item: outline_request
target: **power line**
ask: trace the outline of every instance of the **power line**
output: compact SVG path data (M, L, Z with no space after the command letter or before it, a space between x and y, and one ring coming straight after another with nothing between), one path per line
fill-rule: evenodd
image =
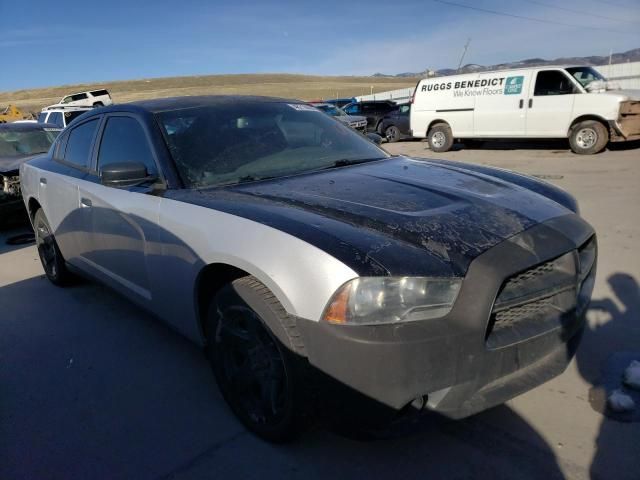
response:
M587 16L609 20L618 22L637 23L632 21L624 19L615 18L583 11L575 10L552 4L545 3L534 0L523 0L526 2L544 7L551 8L571 13Z
M620 33L620 30L591 26L582 25L559 22L533 17L531 17L503 12L452 2L444 0L431 0L434 2L456 7L478 11L484 13L513 18L530 21L550 24L568 27L581 28L587 28L592 30L596 30Z

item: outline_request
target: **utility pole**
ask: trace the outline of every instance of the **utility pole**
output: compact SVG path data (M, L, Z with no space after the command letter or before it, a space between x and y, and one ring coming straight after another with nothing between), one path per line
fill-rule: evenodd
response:
M471 38L468 38L466 43L464 47L463 53L462 53L456 73L458 73L460 69L465 56L471 40Z

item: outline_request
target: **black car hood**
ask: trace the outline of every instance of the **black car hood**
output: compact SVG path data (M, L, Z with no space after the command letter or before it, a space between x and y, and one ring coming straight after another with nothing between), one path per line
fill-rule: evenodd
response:
M200 199L184 199L256 220L292 234L334 255L362 275L386 273L394 275L464 275L471 260L494 245L543 221L572 212L555 201L521 186L452 164L401 157L270 181L255 182L224 189L209 189L200 191Z
M21 156L0 156L0 173L7 173L19 170L21 164L43 154L39 153L40 154Z

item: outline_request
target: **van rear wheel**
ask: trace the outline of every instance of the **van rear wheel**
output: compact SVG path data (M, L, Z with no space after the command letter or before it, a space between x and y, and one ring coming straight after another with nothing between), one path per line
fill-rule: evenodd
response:
M433 126L429 131L427 137L430 149L435 152L445 152L450 150L453 145L453 138L450 126L444 123L440 123Z
M569 140L572 151L577 154L593 154L598 153L605 148L609 140L609 135L605 126L600 122L593 120L587 120L574 125L569 136Z

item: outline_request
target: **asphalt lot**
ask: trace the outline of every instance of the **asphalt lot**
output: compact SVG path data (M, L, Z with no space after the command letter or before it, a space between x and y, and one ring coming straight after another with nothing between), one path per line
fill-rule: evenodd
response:
M640 422L620 422L598 412L598 386L606 380L601 373L621 358L640 357L640 257L636 251L640 234L640 148L621 148L590 157L572 155L563 142L538 144L489 144L480 149L431 154L423 141L387 145L389 152L477 162L537 175L569 191L578 198L585 218L597 229L600 251L597 281L584 338L576 358L562 376L501 406L459 422L422 420L404 432L374 441L354 441L319 426L291 445L273 446L254 438L236 421L220 397L209 368L200 350L153 318L101 286L85 283L63 290L46 282L34 246L8 246L4 240L28 229L19 225L0 231L0 479L295 478L451 478L559 478L640 479Z

